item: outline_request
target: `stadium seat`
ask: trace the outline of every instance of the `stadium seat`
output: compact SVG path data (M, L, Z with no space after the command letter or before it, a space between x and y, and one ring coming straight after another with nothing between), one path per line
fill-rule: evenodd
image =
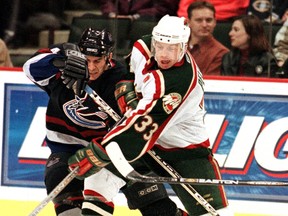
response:
M140 19L135 21L131 24L131 28L129 34L129 38L131 42L131 47L132 47L135 41L139 39L144 35L148 34L152 34L153 27L157 25L157 21L153 20L148 20Z

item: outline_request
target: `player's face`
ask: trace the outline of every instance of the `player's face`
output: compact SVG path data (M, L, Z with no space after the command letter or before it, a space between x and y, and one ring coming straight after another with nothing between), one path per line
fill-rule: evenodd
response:
M191 30L191 36L194 37L201 39L201 38L209 36L212 34L216 25L216 19L215 19L213 11L207 8L203 8L201 9L196 9L191 12L191 17L192 18L188 19L188 24Z
M176 44L170 44L159 42L156 41L154 45L155 51L155 58L157 62L159 67L162 69L168 69L172 67L175 63L177 63L181 52L181 48L180 43Z
M234 47L241 49L247 49L249 46L250 41L250 37L246 32L245 28L242 22L243 21L237 20L233 22L231 30L229 33L230 38L231 42L231 46Z
M92 56L86 56L90 78L90 80L95 80L106 70L107 66L107 56L98 57Z

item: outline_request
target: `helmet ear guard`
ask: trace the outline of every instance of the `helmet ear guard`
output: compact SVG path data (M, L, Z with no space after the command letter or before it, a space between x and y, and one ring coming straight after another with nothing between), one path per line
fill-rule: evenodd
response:
M78 44L79 47L81 52L86 55L101 57L102 56L109 56L109 55L113 50L114 41L112 40L112 36L110 32L104 29L103 30L99 30L91 28L87 28L83 33L80 40Z

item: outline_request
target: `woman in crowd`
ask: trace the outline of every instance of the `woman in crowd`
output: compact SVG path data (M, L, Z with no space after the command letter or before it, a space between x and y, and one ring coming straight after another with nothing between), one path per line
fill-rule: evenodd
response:
M236 18L233 22L231 30L229 34L231 41L231 50L222 57L221 75L244 76L274 77L278 77L277 72L279 69L271 47L267 38L265 34L264 29L262 23L259 18L253 15L244 15Z

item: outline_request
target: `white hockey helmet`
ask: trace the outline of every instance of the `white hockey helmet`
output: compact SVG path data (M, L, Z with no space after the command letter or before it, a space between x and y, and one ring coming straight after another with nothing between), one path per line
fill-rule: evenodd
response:
M184 23L186 18L182 17L181 17L165 15L165 16L161 18L157 25L153 28L152 35L154 40L160 42L173 44L180 43L187 43L189 39L190 33L190 28Z

